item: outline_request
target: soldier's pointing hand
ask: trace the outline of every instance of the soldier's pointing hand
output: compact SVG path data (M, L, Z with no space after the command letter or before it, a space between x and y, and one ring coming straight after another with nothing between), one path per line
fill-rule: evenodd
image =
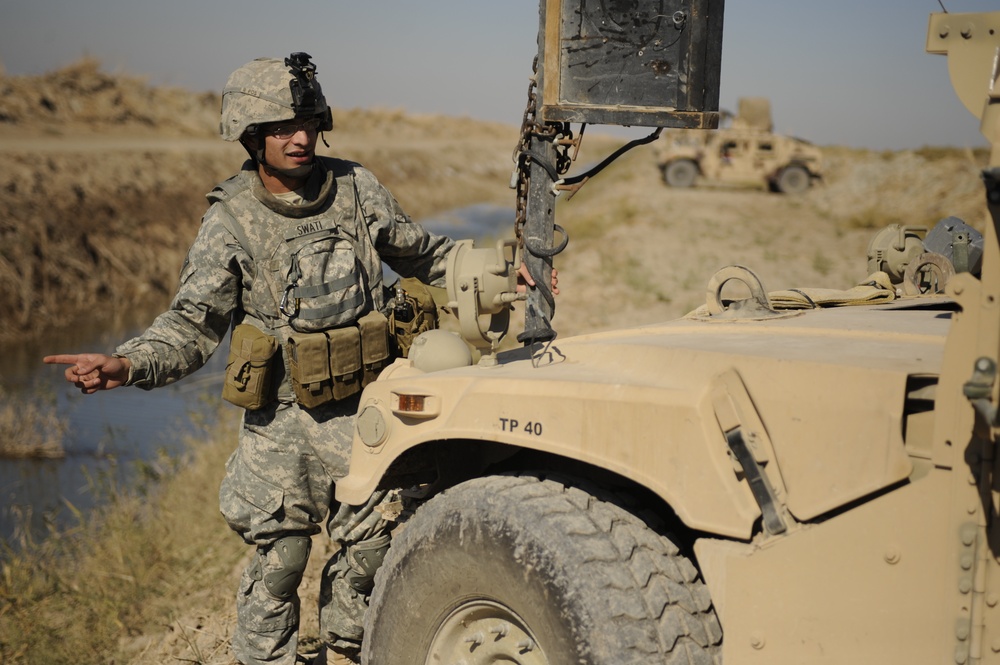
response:
M109 390L123 385L128 379L130 367L130 362L124 358L92 353L70 354L52 355L44 357L43 361L48 364L69 364L64 373L66 380L73 384L85 394L91 394L100 390Z

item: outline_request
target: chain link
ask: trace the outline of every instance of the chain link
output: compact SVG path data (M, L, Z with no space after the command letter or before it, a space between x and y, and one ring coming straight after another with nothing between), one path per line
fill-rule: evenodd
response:
M516 165L511 187L516 191L515 237L523 248L522 229L527 220L527 211L530 183L530 169L532 158L531 142L533 138L552 142L556 146L554 172L551 165L539 162L549 173L554 183L568 171L575 156L571 157L569 151L570 146L578 148L580 143L574 140L569 122L538 124L537 119L537 69L538 59L536 55L532 65L532 74L527 93L527 101L520 130L519 142L514 152L513 160Z
M516 194L515 235L519 246L522 246L522 229L526 221L528 192L530 183L530 159L527 152L530 147L531 128L534 124L536 94L535 96L536 82L535 76L537 61L536 56L533 66L533 76L531 77L527 93L527 103L524 112L519 137L519 142L514 151L513 160L516 166L513 177Z

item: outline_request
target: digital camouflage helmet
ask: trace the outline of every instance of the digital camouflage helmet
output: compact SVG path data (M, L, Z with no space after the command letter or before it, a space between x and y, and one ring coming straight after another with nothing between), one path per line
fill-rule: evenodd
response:
M271 58L258 58L240 67L231 74L223 90L220 126L220 134L225 141L239 141L248 129L252 134L258 124L290 120L296 118L304 119L320 116L322 120L319 131L328 131L332 129L332 116L319 83L315 76L316 66L310 60L311 56L307 53L297 52L282 60Z

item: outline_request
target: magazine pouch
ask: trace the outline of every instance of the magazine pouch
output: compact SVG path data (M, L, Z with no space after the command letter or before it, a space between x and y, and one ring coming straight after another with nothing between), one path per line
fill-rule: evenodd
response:
M276 339L252 325L244 323L238 325L233 329L223 387L223 398L231 403L249 410L259 409L272 401L272 360L278 348Z
M362 375L361 342L360 330L357 326L352 325L342 328L329 330L324 333L328 340L329 348L328 363L332 381L333 399L343 399L360 391Z
M329 360L328 343L327 336L321 332L311 334L291 334L286 344L289 361L291 383L298 404L305 408L313 408L334 399L333 385Z

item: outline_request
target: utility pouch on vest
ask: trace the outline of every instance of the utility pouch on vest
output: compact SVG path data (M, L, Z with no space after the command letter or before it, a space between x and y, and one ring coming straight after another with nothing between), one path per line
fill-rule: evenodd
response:
M343 399L361 391L362 368L361 337L359 328L355 326L346 327L325 331L329 346L328 362L333 382L332 386L334 399Z
M381 312L373 311L358 319L358 325L361 341L363 372L362 387L366 386L377 378L380 372L391 362L391 358L388 334L388 320Z
M415 278L403 278L399 282L389 317L389 329L392 335L397 354L402 357L407 357L412 342L420 333L437 328L437 306L427 286Z
M312 408L334 399L327 336L321 332L313 334L293 334L289 336L286 346L289 359L291 384L298 403L305 408Z
M236 405L251 410L260 409L272 400L272 360L278 347L276 339L250 324L240 324L233 329L223 388L223 398Z

